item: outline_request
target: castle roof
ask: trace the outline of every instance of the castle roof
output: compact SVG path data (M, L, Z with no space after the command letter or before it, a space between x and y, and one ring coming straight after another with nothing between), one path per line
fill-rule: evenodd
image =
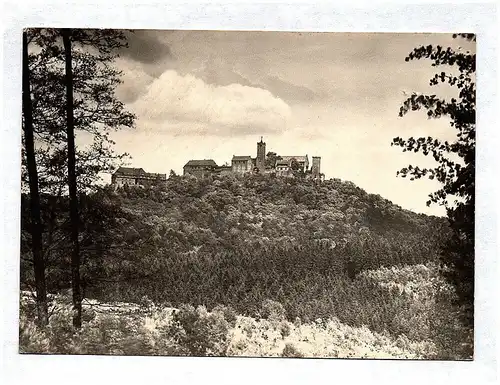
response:
M250 156L239 156L233 155L232 161L233 160L239 161L246 160L252 160L252 157Z
M136 176L146 174L146 173L143 168L120 167L119 167L116 171L115 174L127 175L132 176Z
M217 167L217 165L214 160L210 159L204 159L202 160L191 160L186 163L184 167L188 166L195 166L199 167L200 166L213 167Z

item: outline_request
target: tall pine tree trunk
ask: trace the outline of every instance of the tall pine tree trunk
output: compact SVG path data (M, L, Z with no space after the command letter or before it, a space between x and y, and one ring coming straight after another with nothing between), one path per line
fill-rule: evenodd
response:
M23 65L22 96L24 123L24 129L26 158L30 192L30 207L32 226L32 248L35 283L38 324L45 327L48 323L48 314L47 297L45 275L45 263L42 251L42 231L40 201L38 179L38 174L35 156L32 105L30 90L30 79L28 57L28 50L27 33L23 31Z
M71 263L72 283L73 305L73 325L77 328L81 327L82 300L81 295L80 268L79 231L79 220L76 172L75 138L74 131L74 117L72 60L71 33L71 29L63 29L62 33L65 53L65 69L66 97L68 160L68 181L70 205L71 239L72 244Z

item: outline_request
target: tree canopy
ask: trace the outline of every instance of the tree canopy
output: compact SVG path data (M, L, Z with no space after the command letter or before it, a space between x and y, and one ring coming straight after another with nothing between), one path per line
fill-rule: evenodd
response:
M424 137L403 139L398 137L394 139L392 144L402 147L404 151L420 152L433 157L437 164L435 168L422 168L411 165L397 172L403 177L410 176L412 180L425 177L439 181L443 187L431 194L427 204L436 203L446 207L453 233L452 238L443 250L442 259L445 266L444 274L455 286L461 303L469 309L469 317L468 322L472 322L472 314L474 295L474 226L475 180L476 98L475 72L476 68L476 53L468 51L429 45L416 48L405 58L407 62L411 60L430 59L433 67L444 68L430 79L429 83L432 87L444 83L456 90L456 96L448 100L432 95L426 95L414 93L404 101L399 113L401 117L412 111L425 110L429 119L446 118L450 120L450 124L456 131L456 140L450 142L431 137ZM477 38L472 34L454 34L453 38L461 38L474 43Z
M77 175L79 190L87 190L94 187L102 172L109 172L128 154L116 154L112 148L114 142L108 137L112 130L134 126L135 116L126 110L124 104L115 96L115 89L121 82L121 72L113 68L113 62L117 56L117 49L127 46L125 35L122 31L101 29L91 30L72 29L72 58L74 107L74 122L77 135L84 135L89 138L89 144L84 147L77 148L76 157ZM40 191L55 193L65 188L67 177L66 173L67 149L65 104L66 100L64 53L61 30L57 29L28 29L29 71L33 109L33 122L36 144L36 157L40 175L39 179ZM23 182L27 178L25 165L23 156Z

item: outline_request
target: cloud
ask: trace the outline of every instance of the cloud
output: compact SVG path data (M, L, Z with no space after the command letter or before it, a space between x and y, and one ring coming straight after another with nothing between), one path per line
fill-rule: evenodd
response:
M259 133L265 134L272 133L281 133L286 129L291 116L291 109L284 101L276 97L269 91L259 88L246 86L234 83L226 86L219 86L206 83L201 79L189 74L183 76L172 70L168 70L150 84L145 92L131 105L131 109L139 116L139 126L164 127L174 130L176 134L186 134L193 133L186 129L191 123L194 132L221 136L228 135L243 135ZM182 131L175 129L181 127Z
M129 59L121 58L121 57L115 60L116 68L122 71L122 75L121 77L122 83L116 88L116 94L120 101L127 103L133 102L143 93L144 93L148 85L152 83L155 79L153 76L144 71L144 66Z
M266 78L265 83L267 88L275 94L286 100L293 102L310 102L327 97L327 93L319 93L307 87L293 84L287 81L285 81L276 76L271 76Z
M284 80L277 76L269 76L266 74L259 76L253 76L249 73L242 75L239 71L233 64L219 57L211 57L203 61L200 67L194 70L190 71L191 74L202 79L207 83L222 86L229 85L234 83L250 87L267 89L274 95L287 102L293 103L302 102L311 102L326 97L325 93L318 93L307 87L293 84L292 82ZM176 69L183 72L181 68L174 68Z
M173 59L174 57L169 46L160 40L160 35L164 35L169 32L167 31L143 30L125 31L125 33L127 38L128 46L120 51L120 56L128 57L136 61L147 64L151 64L157 62L158 60L168 58Z
M245 86L261 88L262 87L252 82L247 78L236 72L233 67L232 63L224 58L214 55L210 55L202 59L198 66L194 68L170 68L176 70L181 74L190 74L204 81L205 83L220 86L227 86L233 84L239 84Z

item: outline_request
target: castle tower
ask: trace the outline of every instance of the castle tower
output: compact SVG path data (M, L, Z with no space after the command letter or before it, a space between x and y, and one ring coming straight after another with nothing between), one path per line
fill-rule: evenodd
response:
M265 170L266 147L266 143L264 142L262 136L260 142L257 143L257 149L256 166L259 170L262 174Z
M321 157L315 156L313 156L312 159L312 163L311 172L314 179L320 179L320 175L321 171L320 169Z

